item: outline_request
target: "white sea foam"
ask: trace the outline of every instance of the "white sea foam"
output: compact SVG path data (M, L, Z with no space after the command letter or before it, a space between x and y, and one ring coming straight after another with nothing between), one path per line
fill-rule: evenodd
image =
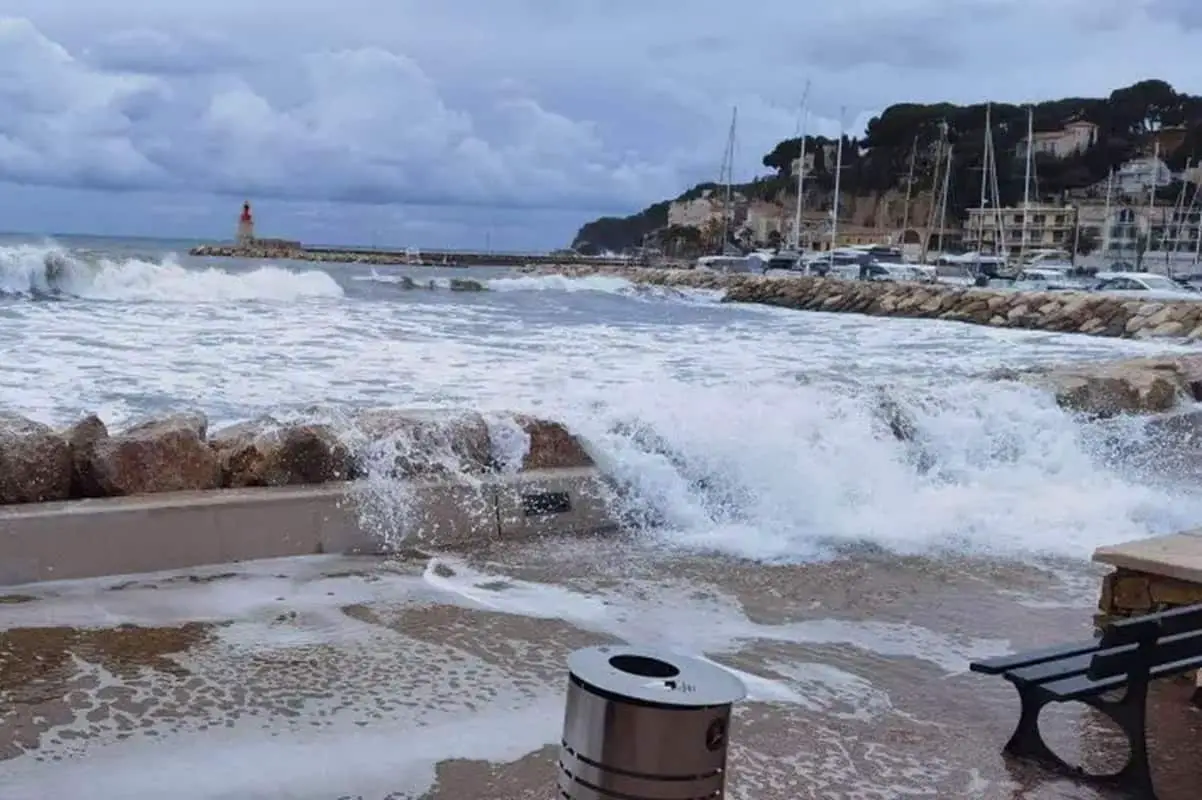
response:
M525 275L507 278L497 278L487 281L488 290L500 292L548 292L608 294L637 299L673 299L686 302L713 302L720 299L721 293L710 290L695 290L661 286L637 284L618 276L597 275L574 277L550 274L546 275Z
M617 592L586 593L571 588L527 581L480 572L455 559L432 559L423 576L428 585L445 593L446 600L481 609L527 617L563 620L576 627L618 637L630 643L652 645L705 656L738 652L746 643L760 641L799 644L848 646L884 657L919 659L950 673L965 672L971 659L1008 653L1008 642L994 639L957 639L914 625L869 621L822 619L773 625L755 623L748 619L734 598L715 594L701 600L695 586L657 582L653 585L626 584Z

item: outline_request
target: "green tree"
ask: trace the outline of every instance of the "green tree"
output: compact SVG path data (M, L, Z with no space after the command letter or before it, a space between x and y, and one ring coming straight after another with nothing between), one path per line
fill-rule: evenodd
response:
M1165 125L1176 125L1184 122L1185 103L1171 85L1160 79L1150 79L1113 91L1108 99L1112 116L1112 125L1115 130L1123 130L1129 133L1140 134L1155 130Z

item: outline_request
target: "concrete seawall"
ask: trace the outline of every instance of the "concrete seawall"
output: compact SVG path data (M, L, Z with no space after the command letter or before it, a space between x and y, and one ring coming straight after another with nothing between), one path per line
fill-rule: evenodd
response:
M397 542L407 547L450 548L480 547L499 540L524 540L552 534L589 535L613 531L617 526L606 508L606 485L596 469L578 467L489 476L478 482L426 481L395 487L405 513L395 521L399 529L386 538L363 523L361 502L367 489L354 483L181 492L0 507L0 586L168 570L260 559L321 554L386 554L395 550Z
M604 503L609 490L582 442L560 423L517 414L484 415L464 410L429 411L380 408L346 412L339 424L259 418L209 432L206 416L199 412L173 413L112 432L93 414L62 431L15 414L0 411L0 585L165 570L256 559L323 553L388 553L403 547L462 548L553 533L592 533L615 528Z
M1126 338L1171 338L1202 339L1202 300L1155 301L1085 292L1033 292L1005 291L934 284L858 281L807 276L768 276L665 269L620 269L588 266L566 265L554 268L538 267L531 271L577 277L598 274L618 275L637 283L725 291L725 301L763 304L800 310L853 313L877 316L947 320L997 327L1053 331Z

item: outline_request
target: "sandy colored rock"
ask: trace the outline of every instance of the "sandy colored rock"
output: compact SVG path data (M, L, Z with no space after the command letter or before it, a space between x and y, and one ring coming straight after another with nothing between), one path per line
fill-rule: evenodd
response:
M67 441L48 426L14 414L0 412L0 504L30 503L65 499L70 496L72 468L71 450Z
M1065 366L994 376L1003 379L1015 379L1053 393L1061 407L1100 418L1124 414L1162 413L1176 408L1182 401L1194 397L1189 375L1185 367L1171 360L1133 359L1127 361Z
M437 477L451 477L458 474L475 474L490 470L493 465L491 437L487 423L482 415L467 411L436 411L393 409L373 409L359 413L352 422L353 451L355 460L354 475L364 475L383 470L398 478Z
M529 437L530 443L521 465L521 470L532 470L592 467L595 463L578 438L559 422L541 419L519 414L514 419Z
M215 453L204 439L208 422L202 413L184 413L146 422L96 442L90 461L92 471L98 485L105 495L116 496L190 490L216 489L220 483L220 471Z
M94 456L96 444L109 436L107 426L96 414L89 414L64 431L63 435L70 445L72 458L72 477L71 496L79 498L92 498L104 496L104 492L95 477L92 461Z
M270 417L224 428L211 435L210 444L216 454L221 472L221 486L231 488L314 484L346 480L351 473L350 450L329 426L318 424L282 424Z

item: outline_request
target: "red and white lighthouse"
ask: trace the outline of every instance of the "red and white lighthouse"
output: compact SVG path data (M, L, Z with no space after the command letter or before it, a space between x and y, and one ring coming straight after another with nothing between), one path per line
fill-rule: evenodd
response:
M249 201L243 203L242 211L238 223L236 237L236 244L243 246L249 245L253 243L255 238L254 227L254 222Z

